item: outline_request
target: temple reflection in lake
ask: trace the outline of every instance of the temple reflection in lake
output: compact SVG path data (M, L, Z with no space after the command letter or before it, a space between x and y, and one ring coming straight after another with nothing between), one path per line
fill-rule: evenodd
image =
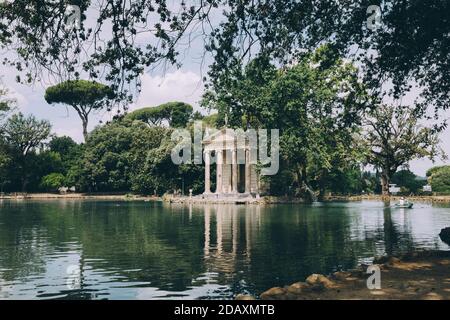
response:
M204 258L209 271L226 272L230 273L235 271L236 267L234 263L238 254L242 255L247 261L250 261L252 250L252 240L256 232L257 234L261 221L261 208L257 205L251 205L246 207L246 213L244 222L240 220L238 210L240 206L230 205L211 205L207 204L202 206L204 213L205 229L204 254ZM211 243L215 237L215 245ZM211 233L215 233L215 236Z
M375 255L403 252L419 248L443 249L448 247L439 240L438 233L442 227L450 224L449 206L418 205L414 211L407 212L388 208L381 202L334 203L310 205L282 205L172 204L119 201L65 201L4 201L0 206L0 298L56 298L103 299L208 298L232 298L239 293L257 294L271 287L303 280L311 273L329 273L339 269L350 268L361 262L368 261ZM79 288L67 288L68 266L79 270Z

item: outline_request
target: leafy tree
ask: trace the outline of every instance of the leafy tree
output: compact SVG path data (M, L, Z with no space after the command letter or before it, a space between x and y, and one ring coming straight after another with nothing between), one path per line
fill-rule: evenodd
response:
M357 69L337 56L334 50L328 46L324 46L313 53L306 55L293 66L278 70L262 57L256 59L241 70L233 70L233 79L226 78L207 92L203 104L219 111L218 122L223 124L225 119L234 127L247 128L273 128L280 129L281 164L290 170L295 178L294 187L296 194L311 196L311 180L323 180L338 162L343 164L356 157L356 149L352 149L353 134L357 131L361 117L368 105L364 87L358 80ZM274 177L268 177L272 184L279 180ZM321 191L325 190L325 186L318 186Z
M69 155L78 145L71 137L65 136L58 137L54 136L50 141L48 145L48 146L51 151L59 153L61 155Z
M258 127L258 119L266 112L262 108L266 104L268 88L268 84L276 79L280 75L275 68L266 57L257 57L244 67L237 66L224 76L220 77L204 95L201 104L204 107L217 110L219 112L210 116L219 125L223 125L226 119L227 125L232 127L243 128Z
M25 117L22 113L18 113L9 118L2 130L6 143L17 150L22 155L25 157L39 146L50 137L51 127L50 123L46 120L38 120L32 115Z
M5 185L9 183L9 169L11 165L12 161L12 157L11 156L10 151L4 140L2 136L0 136L0 192L3 192Z
M66 81L54 86L47 88L45 95L46 101L50 104L65 104L71 106L78 114L82 122L83 134L84 138L87 139L87 130L90 113L94 110L104 109L108 103L107 98L112 96L112 92L108 86L95 82L83 80L69 80L71 81Z
M187 123L191 120L193 109L191 105L181 102L170 102L165 104L164 103L165 108L171 110L171 115L169 123L171 127L186 127Z
M164 121L168 119L170 115L168 110L158 107L149 107L147 108L142 108L134 111L126 116L127 119L134 120L138 120L146 123L150 126L161 126Z
M360 143L367 150L366 155L366 161L374 166L381 171L381 177L382 191L383 195L389 195L389 187L392 177L399 167L407 165L410 160L427 157L431 159L444 154L438 147L439 143L438 134L430 128L424 127L419 125L419 120L412 107L400 107L396 108L392 106L382 105L371 112L369 116L365 120L365 130Z
M48 146L51 152L57 153L60 157L62 162L63 169L63 173L66 174L72 166L73 166L80 160L82 150L82 146L77 144L73 139L67 136L55 137L50 140Z
M326 176L321 176L314 182L318 185L316 187L319 191L319 199L323 198L325 191L329 191L334 194L348 195L349 194L360 194L363 189L363 184L362 173L358 164L354 162L345 163L337 164L330 169Z
M41 184L40 186L43 177L51 173L62 173L62 163L59 154L41 149L37 151L30 152L27 156L25 162L19 153L11 149L8 155L10 158L10 162L6 174L6 180L3 185L5 191L15 192L19 191L34 192L42 191Z
M21 113L12 116L7 120L2 130L4 143L6 144L10 151L10 156L12 157L14 165L20 177L22 191L26 191L26 187L30 180L32 173L37 168L34 168L34 161L36 157L35 152L38 147L43 145L41 144L50 137L51 124L45 120L38 120L32 115L26 117Z
M374 173L369 171L366 171L362 173L362 191L366 193L379 193L381 192L380 183L379 184L380 179L379 174L378 172Z
M218 113L214 113L203 117L201 120L205 125L210 127L213 128L217 128L219 124L218 117L219 117Z
M176 144L171 140L170 135L165 135L159 146L148 151L144 164L134 176L132 185L133 191L140 193L148 193L161 195L169 191L185 188L184 192L187 193L187 189L193 189L193 193L202 193L204 190L204 180L203 175L204 171L204 167L200 165L189 165L185 164L178 166L173 163L171 157L171 152Z
M139 120L144 122L151 126L161 126L165 121L172 127L185 127L191 118L192 116L193 109L191 105L181 102L169 102L156 107L153 107L138 109L127 115L127 118L133 120Z
M122 126L118 123L112 123L100 128L95 129L86 143L83 156L79 164L80 168L79 184L78 188L86 189L89 191L128 191L131 186L129 181L132 158L130 154L130 150L134 134L139 134L138 127L128 127Z
M185 165L179 166L172 163L171 152L176 143L171 140L172 128L149 126L140 121L136 121L126 117L111 122L94 130L84 146L80 159L67 171L67 184L76 186L79 191L99 191L103 192L122 191L131 191L142 194L161 194L176 189L181 189L184 183L185 191L192 187L195 192L202 191L203 185L202 175L204 171L203 166Z
M426 175L428 177L429 177L435 173L436 172L440 170L446 166L435 166L427 170Z
M426 184L426 180L421 179L412 172L409 170L404 169L406 170L401 170L395 173L392 178L392 183L394 183L402 188L405 192L409 193L413 193L415 194L419 192L422 187Z
M160 145L161 140L166 134L167 128L149 127L140 122L135 122L125 119L112 122L94 130L85 144L81 158L77 165L69 170L69 180L76 185L78 189L90 191L130 191L132 188L132 182L134 175L139 174L145 161L148 152Z
M11 164L12 159L11 157L9 148L5 140L2 125L3 125L3 121L6 117L8 113L14 105L14 100L7 98L8 92L7 88L0 87L0 182L0 192L2 192L5 185L10 182L8 179L8 169Z
M388 0L378 1L368 0L336 1L292 1L288 0L242 1L229 0L221 1L226 17L211 33L211 39L207 48L215 58L209 74L213 83L223 77L233 76L228 72L251 56L266 56L284 65L301 57L305 49L310 50L325 42L331 43L342 54L361 63L366 81L375 92L380 92L384 81L391 79L394 87L393 96L398 97L409 91L411 82L415 81L423 90L421 103L416 105L417 111L424 112L427 106L434 106L438 109L449 108L450 78L448 71L450 67L450 60L448 40L449 26L447 22L450 3L445 0L410 1L406 0ZM373 18L367 11L371 5L379 5L381 10L381 26L374 30L367 26Z
M296 191L294 187L296 184L296 176L294 172L287 165L283 163L283 160L281 160L280 169L278 173L268 179L269 183L269 194L276 196L294 196Z
M0 112L3 113L9 110L10 109L9 104L7 101L2 100L1 102L0 100ZM5 95L5 91L1 90L0 91L0 97Z
M59 173L52 173L43 177L40 186L41 188L47 191L57 191L61 186L62 188L65 184L65 177L63 174Z
M197 121L203 120L205 117L201 112L197 111L195 111L192 115L192 120Z
M178 170L178 166L174 165L170 156L171 151L176 144L170 140L170 136L166 136L161 142L159 147L149 150L140 174L138 175L139 179L133 181L134 190L142 192L143 191L150 192L156 194L162 194L171 190L178 189L176 179Z
M450 194L450 166L446 166L435 167L430 170L432 172L428 179L429 182L432 188L433 192L443 193L446 194Z
M2 191L25 191L24 183L26 187L26 191L40 191L42 177L51 173L63 173L63 164L58 153L53 152L43 149L39 149L39 152L33 150L24 158L22 154L12 147L4 144L0 144L0 174L1 180L0 187Z

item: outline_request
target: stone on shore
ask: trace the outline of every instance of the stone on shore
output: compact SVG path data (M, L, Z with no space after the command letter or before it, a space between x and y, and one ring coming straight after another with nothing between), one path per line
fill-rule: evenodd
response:
M309 285L303 282L296 282L298 283L294 283L287 287L287 292L291 294L298 295L299 295L309 288L310 288Z
M286 289L278 287L274 287L264 292L260 295L261 299L266 300L281 300L285 299L287 291Z
M316 289L324 289L322 288L329 289L334 288L335 286L334 282L330 280L326 277L324 275L318 274L312 274L306 279L306 283Z
M338 271L332 274L333 278L339 281L343 281L352 276L353 275L349 272L342 271Z
M448 227L443 229L442 229L439 235L441 240L447 244L450 245L450 227Z
M235 298L235 300L243 300L241 301L248 300L246 301L251 300L255 300L255 298L254 297L250 295L238 294Z

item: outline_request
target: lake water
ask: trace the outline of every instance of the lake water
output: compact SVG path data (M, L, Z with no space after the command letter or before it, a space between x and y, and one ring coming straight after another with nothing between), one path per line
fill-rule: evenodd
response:
M381 202L371 201L306 205L237 206L227 205L175 205L147 202L65 200L61 201L0 201L0 298L33 299L230 299L239 293L258 294L273 286L281 286L303 280L312 273L327 274L337 270L351 268L362 262L370 262L374 256L406 252L418 249L450 249L439 238L440 229L450 225L450 206L416 203L414 209L394 209Z

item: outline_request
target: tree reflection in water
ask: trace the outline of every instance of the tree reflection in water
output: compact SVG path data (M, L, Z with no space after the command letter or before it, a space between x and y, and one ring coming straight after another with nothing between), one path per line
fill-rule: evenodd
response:
M65 201L6 202L0 203L0 293L9 297L48 298L120 298L124 299L173 298L231 298L238 293L257 294L272 286L283 285L302 280L312 273L326 273L353 267L360 262L369 260L375 255L408 251L417 248L438 248L443 245L437 235L442 225L450 223L448 207L425 206L417 211L403 212L387 207L382 202L335 203L308 205L192 205L115 201ZM76 290L67 289L67 268L72 264L80 267L80 288ZM419 228L427 226L425 231Z

